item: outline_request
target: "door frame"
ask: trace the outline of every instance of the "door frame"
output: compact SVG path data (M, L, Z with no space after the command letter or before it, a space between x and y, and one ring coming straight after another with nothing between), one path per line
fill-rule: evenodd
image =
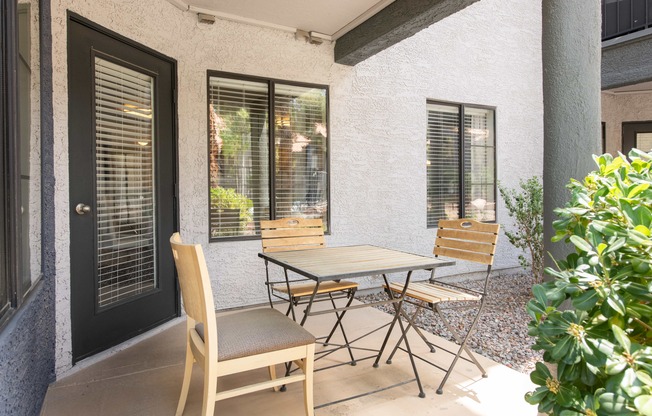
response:
M172 85L172 99L171 108L172 114L171 149L174 165L172 173L173 179L173 204L172 211L173 228L178 231L179 221L179 211L178 207L179 195L179 188L178 184L179 172L178 127L178 67L176 59L170 57L115 32L71 11L67 11L67 24L74 22L84 26L104 36L108 37L163 61L170 65L172 72L171 77ZM155 323L147 327L141 328L139 333L144 333L180 315L181 311L180 294L176 270L173 266L172 272L175 278L174 315L168 319ZM95 351L80 357L76 357L72 354L72 364L95 354L100 351ZM121 337L111 344L114 346L129 339L138 334L130 334L126 337ZM70 301L72 301L72 284L69 289ZM70 302L71 323L73 310ZM70 84L70 70L68 70L68 81ZM72 251L68 257L72 260ZM68 205L72 203L69 198ZM166 236L160 236L164 240ZM71 42L68 38L67 43Z

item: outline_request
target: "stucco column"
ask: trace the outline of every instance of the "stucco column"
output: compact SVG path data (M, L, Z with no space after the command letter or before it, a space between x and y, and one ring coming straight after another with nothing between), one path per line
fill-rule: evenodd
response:
M544 243L546 264L550 265L549 252L556 258L565 258L569 248L560 243L553 244L549 241L554 234L552 223L556 218L553 210L566 204L569 199L569 193L565 186L571 178L581 179L595 167L591 155L600 153L600 123L601 119L600 106L601 21L600 0L567 1L563 0L542 0L542 47L544 114L544 160L543 177L544 199Z

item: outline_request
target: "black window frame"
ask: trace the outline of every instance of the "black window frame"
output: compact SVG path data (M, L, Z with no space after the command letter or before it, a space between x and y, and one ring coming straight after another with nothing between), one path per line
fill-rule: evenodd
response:
M494 144L493 165L494 169L493 176L493 189L495 202L494 215L494 220L488 221L481 221L487 223L498 223L498 184L497 171L498 173L497 152L498 129L497 126L497 107L495 106L467 103L453 102L449 101L428 99L426 102L426 116L428 112L427 108L428 104L449 106L458 108L459 113L458 128L458 133L459 147L458 151L459 163L458 199L459 213L459 218L466 218L465 193L465 174L466 165L464 156L466 147L464 138L465 108L468 107L478 109L491 110L493 115L493 126ZM431 225L428 224L428 209L426 206L426 228L431 229L438 228L438 223L441 218ZM426 194L428 191L428 179L426 174ZM428 124L426 120L426 129L428 129Z
M207 103L206 109L207 125L207 156L211 153L210 134L210 107L211 103L210 90L210 77L226 78L230 79L263 83L268 84L268 115L269 131L268 154L269 202L270 220L276 219L275 166L275 128L273 128L275 117L275 85L279 84L299 87L325 89L326 95L325 109L326 113L326 127L328 134L328 138L326 146L326 191L328 207L326 217L327 228L324 233L329 236L332 232L331 211L331 143L330 114L330 85L280 79L213 70L208 70L206 79ZM209 208L208 219L208 229L209 243L255 240L260 240L261 236L259 232L260 224L256 224L257 235L233 236L215 237L211 236L210 212L210 157L207 163L207 199Z
M0 35L1 39L0 64L0 88L2 92L0 100L0 128L2 132L0 147L0 169L2 169L2 179L0 187L0 197L3 203L0 209L1 222L0 229L0 253L3 257L0 279L4 280L8 295L8 303L0 305L0 328L4 327L14 313L22 304L28 291L34 284L26 288L22 284L20 248L21 244L21 223L20 148L18 102L18 1L6 1L0 7Z

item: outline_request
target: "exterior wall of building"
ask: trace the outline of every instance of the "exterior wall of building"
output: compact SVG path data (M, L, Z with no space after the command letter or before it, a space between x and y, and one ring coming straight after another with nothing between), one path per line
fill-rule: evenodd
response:
M607 92L603 92L601 96L602 100L602 120L605 124L606 142L606 152L614 154L622 149L622 122L647 121L652 121L652 93L638 93L616 94Z
M165 1L137 2L126 0L56 0L52 2L54 89L57 253L69 253L68 148L66 10L70 10L124 36L178 60L179 173L180 231L186 240L202 243L212 277L217 309L266 302L263 262L256 256L260 249L260 240L208 243L206 70L217 70L287 80L330 85L331 235L326 238L328 246L365 243L430 254L435 231L426 227L426 174L425 163L426 99L496 106L498 180L506 186L517 186L518 179L542 174L542 119L540 1L483 0L354 67L333 64L333 44L311 45L289 33L219 20L213 25L198 24L195 14L181 11ZM57 333L57 373L61 373L71 367L69 256L61 254L57 263L56 321ZM496 270L518 267L517 253L502 236L495 264ZM444 272L457 275L477 270L461 264ZM498 204L498 222L511 222L502 203ZM379 281L371 278L363 282L367 286L379 286Z
M0 415L38 415L49 384L54 378L54 314L52 309L54 293L53 279L46 279L35 286L34 291L0 334Z
M54 223L51 217L42 220L41 199L51 198L52 184L50 179L41 182L41 162L50 160L52 136L51 113L48 109L43 110L51 97L47 93L41 97L41 86L49 83L49 59L44 67L42 59L49 54L49 2L34 0L19 0L21 25L29 22L31 40L29 53L26 53L25 39L21 37L21 64L29 67L31 74L29 85L30 94L29 111L21 121L23 126L29 125L30 136L21 140L21 146L29 145L29 149L20 160L22 180L29 176L29 189L23 194L22 231L23 246L19 249L23 259L22 267L24 275L19 277L28 293L0 331L0 415L38 415L49 384L54 378L54 339L55 333L54 310L54 255L51 243ZM29 13L25 13L25 5L29 5ZM44 20L40 21L40 12L44 13ZM29 170L24 169L29 159ZM42 253L45 262L41 268ZM41 75L41 68L45 68L45 73ZM23 111L27 106L22 102ZM21 78L19 82L25 82L25 78Z

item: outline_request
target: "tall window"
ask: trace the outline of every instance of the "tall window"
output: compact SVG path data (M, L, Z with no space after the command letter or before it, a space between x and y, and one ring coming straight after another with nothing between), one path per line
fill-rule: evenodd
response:
M234 237L259 236L259 220L288 217L321 218L328 224L328 172L327 87L292 83L209 72L209 137L210 191L210 235L212 240Z
M472 218L482 221L495 221L496 182L494 109L468 105L428 102L427 107L426 161L427 177L427 227L434 227L440 219Z
M38 46L38 26L33 24L33 20L38 14L38 2L32 1L7 1L0 9L0 103L0 198L3 202L0 208L0 325L6 322L12 311L20 307L26 295L39 276L39 267L40 201L39 164L34 162L38 159L40 113L34 110L39 99Z

